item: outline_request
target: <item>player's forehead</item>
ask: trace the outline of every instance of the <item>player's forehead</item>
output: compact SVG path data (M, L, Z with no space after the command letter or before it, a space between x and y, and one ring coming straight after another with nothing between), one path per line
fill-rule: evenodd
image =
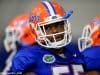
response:
M64 21L60 21L56 22L48 24L49 25L53 26L57 26L62 25L63 26L64 25Z

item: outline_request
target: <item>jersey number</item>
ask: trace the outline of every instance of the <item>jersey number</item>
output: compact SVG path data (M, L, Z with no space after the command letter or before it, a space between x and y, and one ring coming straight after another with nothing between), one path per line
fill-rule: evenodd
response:
M80 75L80 73L84 73L83 68L81 65L72 65L71 68L67 65L68 66L60 66L54 67L52 68L53 72L53 75L57 75L66 74L70 75L69 74L73 73L73 75ZM71 72L71 70L72 70L72 71Z

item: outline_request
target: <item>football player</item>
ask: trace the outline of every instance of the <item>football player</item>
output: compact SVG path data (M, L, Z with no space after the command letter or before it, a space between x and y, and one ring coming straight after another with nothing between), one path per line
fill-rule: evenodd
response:
M32 32L29 27L29 14L23 14L19 15L13 18L13 21L12 19L9 25L9 27L8 25L5 32L6 34L5 35L4 44L6 51L6 52L10 53L10 55L6 61L6 65L4 69L2 74L6 74L6 73L10 68L12 60L12 59L16 53L16 51L17 51L21 48L31 45L36 42L35 41L33 38L35 38L34 34Z
M82 35L79 39L78 42L79 47L80 51L84 56L86 58L84 58L86 65L85 63L86 67L86 70L89 71L91 70L95 72L96 74L95 75L97 74L96 71L98 72L98 75L100 75L100 16L99 15L95 17L90 21L90 23L84 27Z
M74 11L65 12L64 10L57 2L53 1L42 1L33 8L30 15L30 27L32 30L35 35L36 33L36 41L37 43L32 46L28 47L26 47L23 49L19 50L19 51L16 55L13 60L13 63L10 72L18 73L22 72L24 74L29 75L33 74L31 75L80 75L84 74L83 64L84 65L83 55L81 55L76 47L75 48L72 42L71 43L72 37L70 23L68 20L68 19L71 15L73 12Z

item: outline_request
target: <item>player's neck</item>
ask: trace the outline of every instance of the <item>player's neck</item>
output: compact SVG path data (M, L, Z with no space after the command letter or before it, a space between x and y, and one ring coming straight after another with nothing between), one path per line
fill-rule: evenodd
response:
M50 49L50 51L54 53L63 58L66 58L63 51L65 50L62 48L60 49Z
M63 54L63 48L59 48L61 49L50 49L48 50L58 55L61 54Z

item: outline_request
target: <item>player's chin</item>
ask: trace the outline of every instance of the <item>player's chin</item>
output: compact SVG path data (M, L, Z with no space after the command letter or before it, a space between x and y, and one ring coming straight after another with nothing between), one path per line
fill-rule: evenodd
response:
M22 75L38 75L33 72L27 72Z
M59 35L55 35L55 37L56 41L60 41L64 39L64 34L57 34Z

